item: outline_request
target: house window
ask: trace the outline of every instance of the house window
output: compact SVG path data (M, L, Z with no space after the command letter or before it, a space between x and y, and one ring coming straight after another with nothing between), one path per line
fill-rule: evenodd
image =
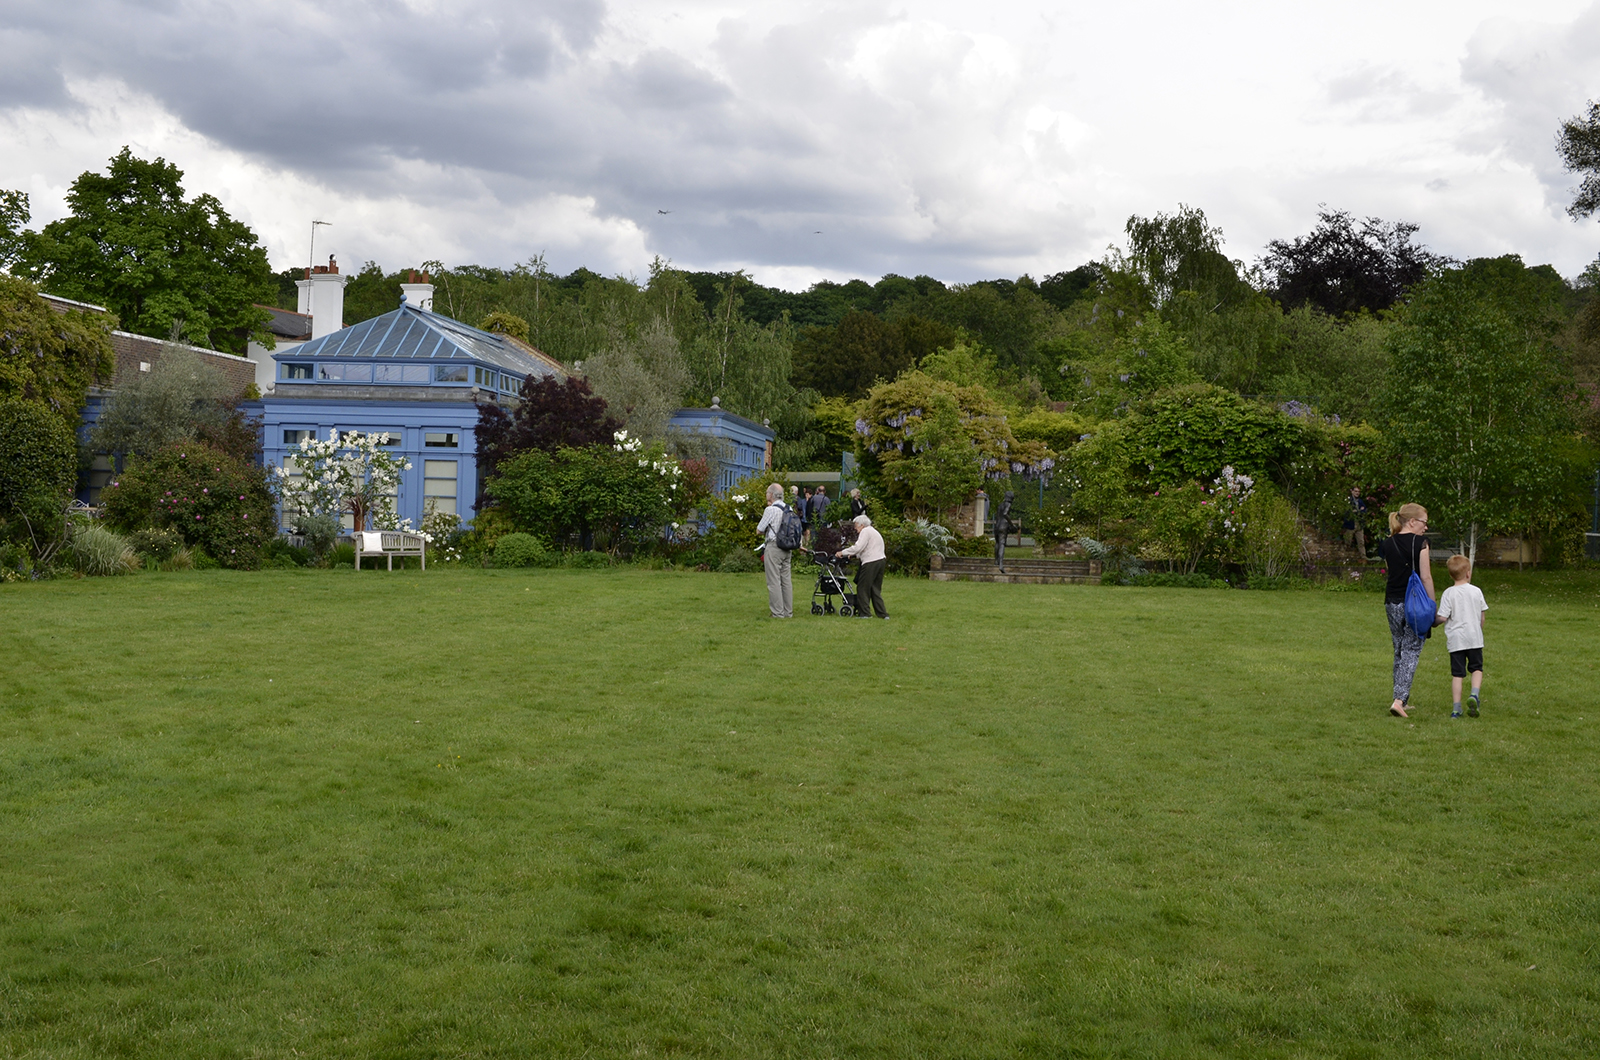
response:
M314 431L310 430L296 429L285 429L283 432L283 441L286 446L298 446L302 441L311 440L314 436Z
M458 460L424 460L424 512L431 503L435 511L450 514L457 514L457 490Z
M424 447L449 448L458 448L458 434L454 432L443 433L425 432L424 437Z
M444 383L468 383L468 367L464 365L435 365L434 370L434 381Z
M342 363L324 363L319 366L319 379L329 381L356 382L371 382L373 366L369 363L364 364Z
M374 366L374 381L389 383L418 383L425 384L429 382L430 374L428 366L423 365L379 364Z
M382 429L364 430L366 431L349 430L339 431L339 437L341 444L347 443L352 436L358 434L376 436L379 440L379 444L386 447L395 447L400 445L403 439L403 429L398 428L390 429Z
M283 460L282 466L289 482L297 486L304 481L304 474L292 456L286 456ZM280 513L280 528L284 530L291 530L295 527L299 514L299 510L285 504ZM285 431L286 437L290 432Z
M111 457L107 454L95 454L88 470L87 481L87 504L98 506L103 488L113 479L115 469Z
M286 380L311 380L313 376L313 365L308 363L286 363L281 366L283 374L282 378Z

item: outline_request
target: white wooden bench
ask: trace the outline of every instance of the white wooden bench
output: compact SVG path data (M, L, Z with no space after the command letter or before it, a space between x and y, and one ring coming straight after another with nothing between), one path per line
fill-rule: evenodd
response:
M425 539L419 534L396 531L378 531L374 532L359 532L354 535L356 548L355 567L360 570L362 558L369 556L386 558L389 571L393 570L392 563L394 557L416 556L420 558L422 570L426 570Z

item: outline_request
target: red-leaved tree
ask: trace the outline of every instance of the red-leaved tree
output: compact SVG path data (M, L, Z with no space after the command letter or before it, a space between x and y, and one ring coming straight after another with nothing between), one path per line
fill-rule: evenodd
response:
M500 464L516 454L530 449L552 452L564 447L575 448L611 443L621 423L609 415L605 401L593 393L585 379L570 377L562 380L551 377L536 379L530 375L522 387L522 402L509 413L495 402L478 404L479 423L476 430L477 452L482 478L492 475Z

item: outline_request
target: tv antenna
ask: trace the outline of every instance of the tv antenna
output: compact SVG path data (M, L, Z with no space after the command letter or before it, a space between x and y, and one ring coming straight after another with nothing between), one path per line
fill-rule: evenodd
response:
M313 220L311 231L311 246L308 256L308 270L314 266L315 259L314 246L316 230L318 226L327 226L331 227L333 223L319 220Z

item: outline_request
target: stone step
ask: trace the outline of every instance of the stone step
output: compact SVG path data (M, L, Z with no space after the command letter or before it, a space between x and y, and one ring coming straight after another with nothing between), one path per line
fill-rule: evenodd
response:
M1100 575L1099 561L1031 558L1008 560L1003 573L992 559L973 557L935 557L930 572L930 580L945 581L959 580L1025 584L1098 584Z
M1091 566L1098 566L1094 561L1086 559L1060 559L1021 556L1013 558L1008 557L1005 564L1007 570L1035 570L1042 573L1051 572L1074 572L1089 573ZM997 571L998 567L991 557L938 557L940 568L949 570L978 571L982 570Z

